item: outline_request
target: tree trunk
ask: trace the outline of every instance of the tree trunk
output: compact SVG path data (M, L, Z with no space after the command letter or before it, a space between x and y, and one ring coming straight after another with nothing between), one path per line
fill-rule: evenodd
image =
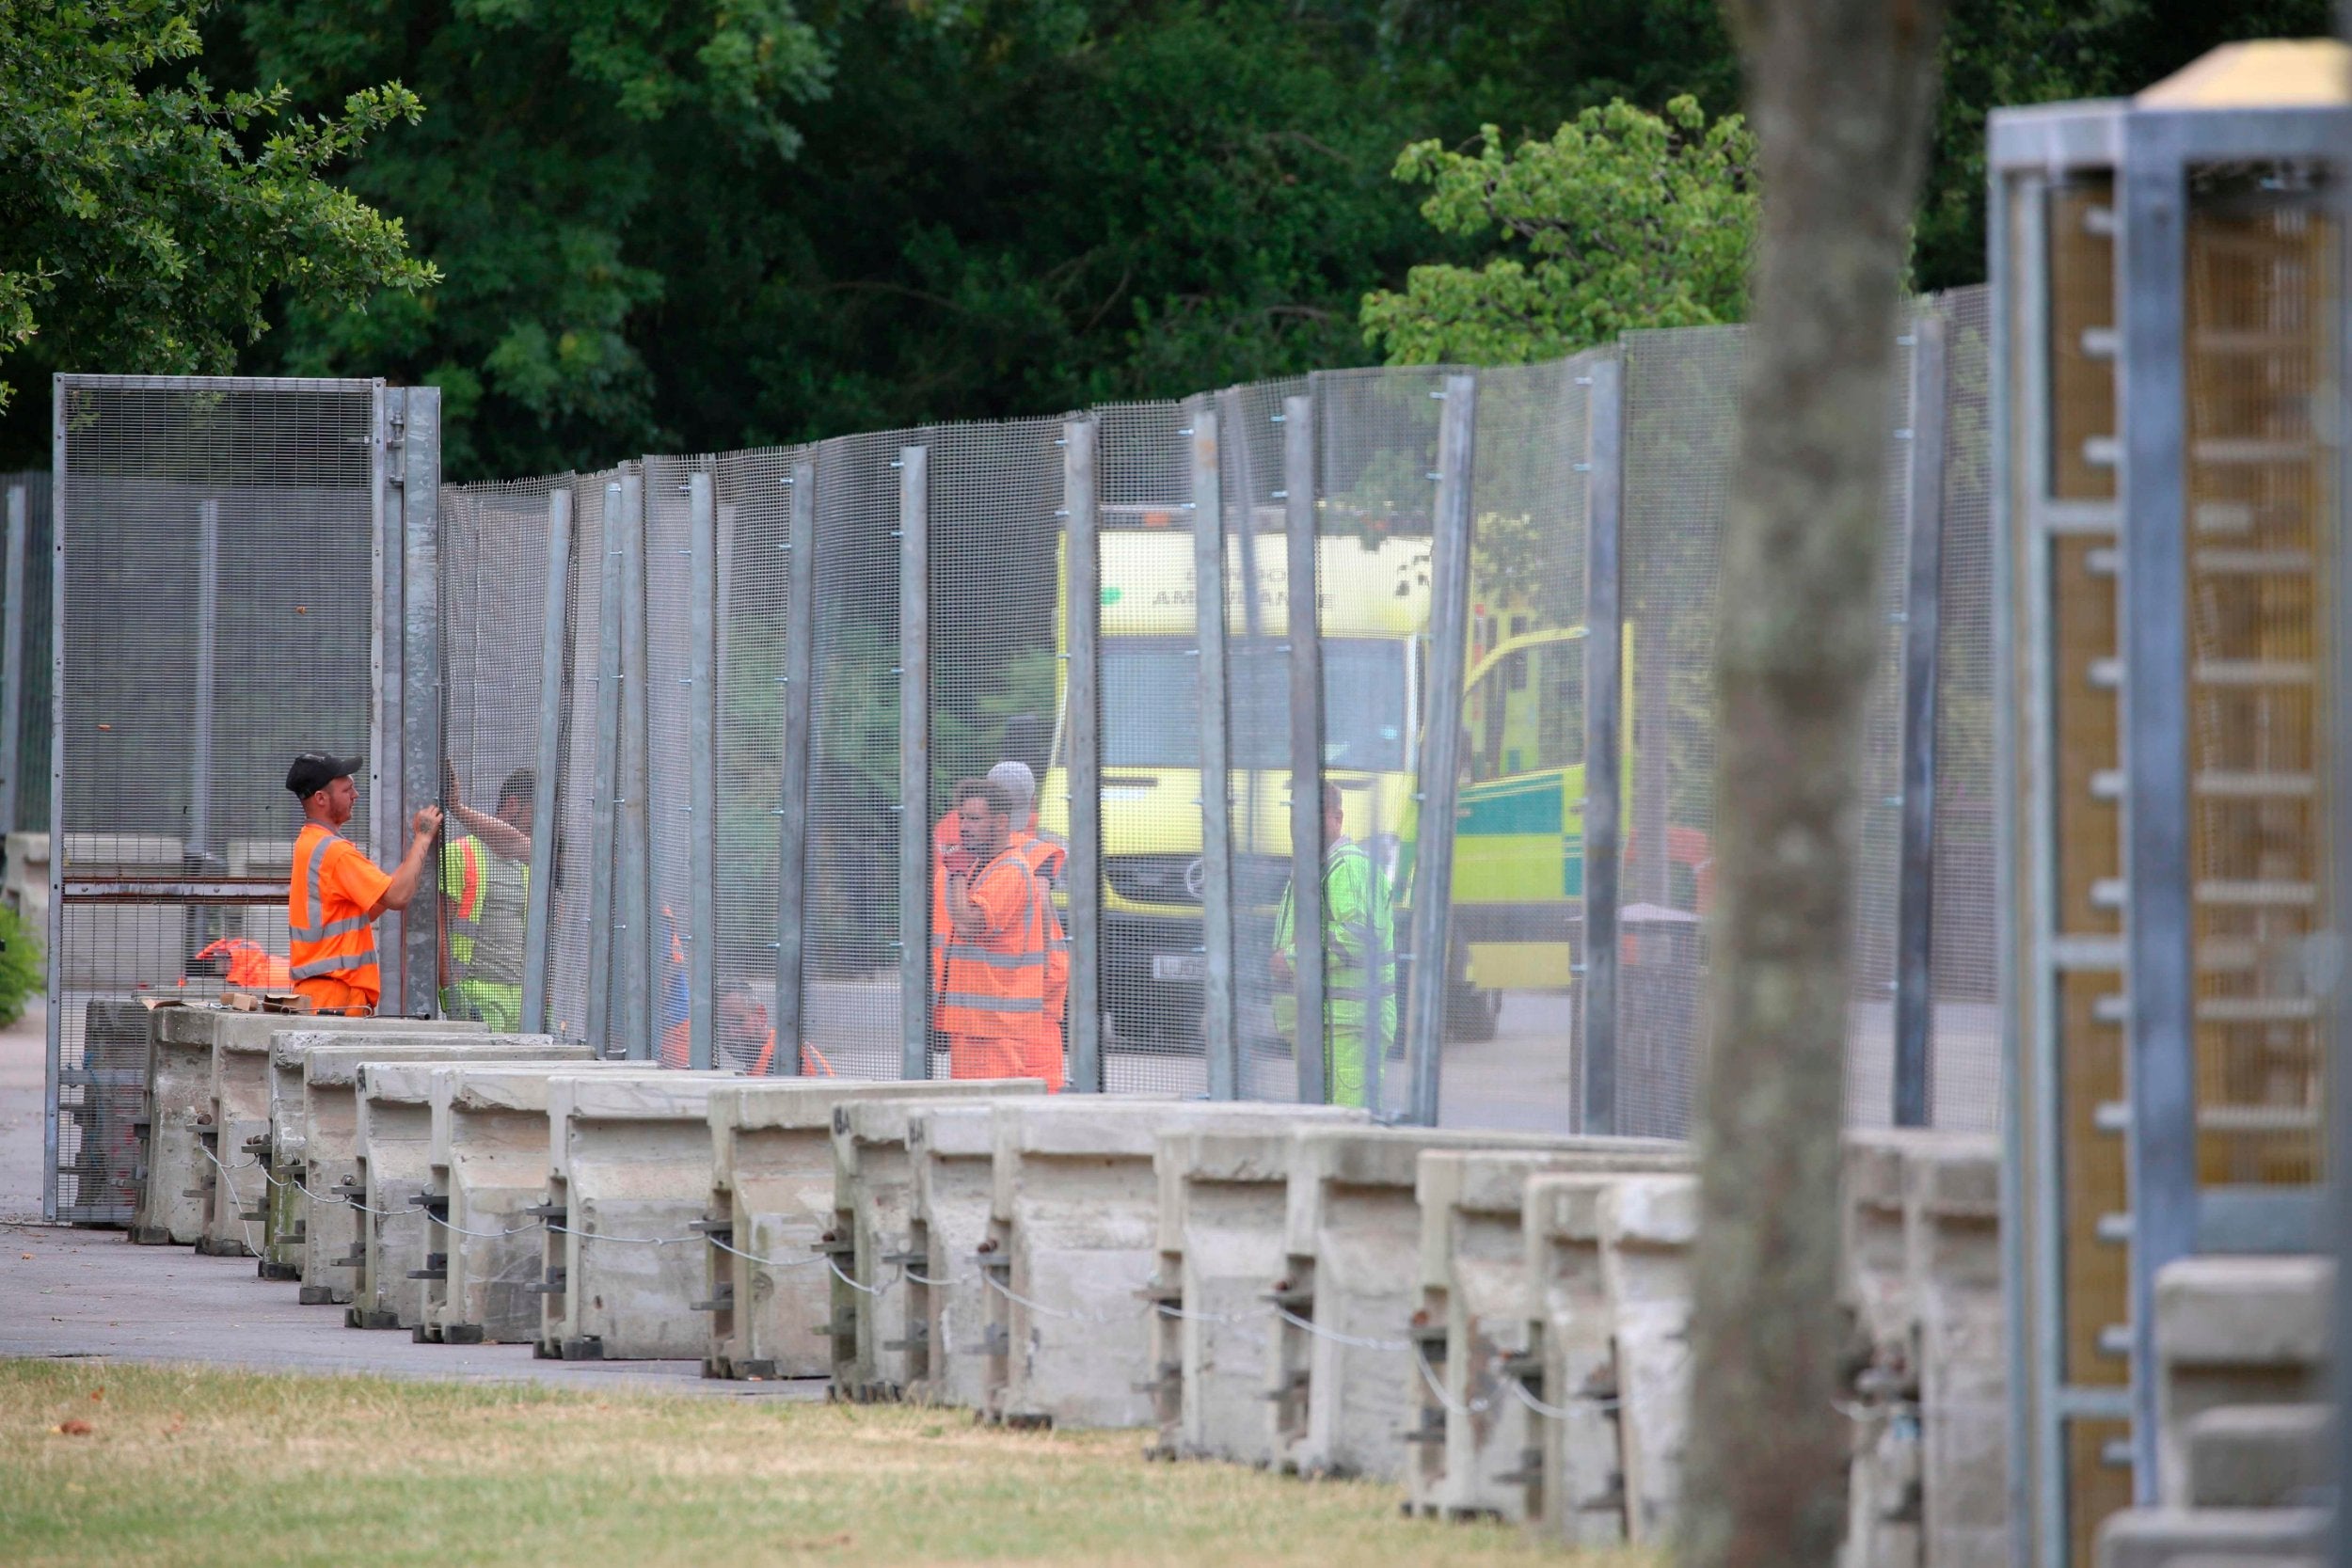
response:
M1841 1540L1851 1428L1837 1409L1841 1342L1833 1304L1839 1253L1838 1196L1860 727L1883 629L1877 599L1902 274L1931 118L1943 0L1725 0L1742 55L1763 190L1734 489L1727 516L1717 677L1722 734L1710 1037L1697 1127L1702 1187L1684 1562L1717 1567L1829 1568Z

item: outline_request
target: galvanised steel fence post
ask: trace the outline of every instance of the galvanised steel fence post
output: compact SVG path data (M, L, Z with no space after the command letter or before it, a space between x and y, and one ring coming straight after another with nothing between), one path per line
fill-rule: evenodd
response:
M708 1069L715 1064L714 1001L716 980L715 838L717 752L716 696L718 586L716 510L711 471L705 467L689 474L690 638L688 686L688 815L689 877L686 957L690 1068Z
M648 803L649 783L645 575L645 519L643 467L632 464L622 481L621 725L620 779L617 793L619 908L615 915L618 1022L629 1059L649 1060L659 1057L650 991L656 958L648 862Z
M5 620L0 622L0 864L5 864L5 837L16 830L20 783L24 678L26 651L24 647L26 572L29 518L27 488L18 484L9 488L7 498L5 563L0 566L0 591L5 593Z
M1230 784L1230 738L1227 580L1220 483L1219 425L1216 414L1204 398L1189 410L1197 638L1200 667L1200 799L1202 832L1202 1032L1209 1098L1219 1101L1238 1098L1239 1083L1235 1017L1233 871Z
M615 1026L618 994L614 974L615 954L624 950L613 941L617 782L620 775L622 682L623 485L617 480L607 483L603 490L596 680L596 735L591 792L591 832L586 1022L586 1038L601 1057L627 1052L627 1039ZM623 1038L623 1052L613 1053L610 1043L615 1037Z
M442 700L438 505L440 465L440 391L433 387L405 388L405 422L401 452L403 535L405 552L403 575L404 700L402 709L402 820L391 826L405 847L407 816L441 794ZM402 923L402 1010L416 1018L438 1015L438 861Z
M801 1070L803 1019L803 936L806 904L809 760L814 678L817 466L812 458L792 465L787 525L787 641L778 832L779 873L775 1013L776 1050L771 1056L771 1072L795 1075Z
M1300 1103L1324 1103L1330 1096L1325 1069L1327 1045L1326 942L1314 935L1324 929L1323 866L1327 848L1324 841L1322 802L1325 719L1322 650L1320 631L1315 401L1311 393L1284 399L1283 468L1287 576L1287 619L1292 864L1296 1091Z
M1069 1087L1074 1092L1100 1093L1104 1087L1101 989L1102 839L1099 736L1100 524L1097 462L1099 425L1089 418L1066 421L1063 433L1067 646L1065 694L1069 842L1065 885L1072 965L1068 1004L1070 1048Z
M1616 1132L1622 841L1622 767L1624 724L1624 625L1622 590L1624 410L1622 366L1612 356L1595 360L1588 379L1585 468L1586 477L1585 799L1583 808L1583 966L1579 1070L1574 1098L1579 1132L1602 1135Z
M1932 880L1935 816L1947 347L1945 322L1931 301L1915 314L1907 475L1909 552L1903 674L1902 783L1896 958L1892 1120L1899 1127L1927 1127L1932 1122Z
M568 484L549 493L548 564L544 616L523 982L520 1026L525 1033L543 1033L546 1023L550 923L558 833L558 774L562 765L563 709L566 694L565 670L573 539L573 494Z
M1429 665L1422 750L1411 918L1412 978L1408 992L1407 1063L1410 1079L1409 1118L1418 1125L1436 1126L1440 1107L1440 1063L1450 979L1451 892L1469 623L1476 398L1475 377L1456 374L1446 379L1439 430L1437 503L1433 542Z
M930 884L931 860L930 753L929 495L927 447L902 446L898 459L900 568L899 635L899 958L901 1002L901 1077L912 1080L929 1078L930 1049Z

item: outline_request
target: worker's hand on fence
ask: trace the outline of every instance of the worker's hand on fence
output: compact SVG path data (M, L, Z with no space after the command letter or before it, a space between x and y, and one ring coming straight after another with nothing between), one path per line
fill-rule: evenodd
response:
M1274 979L1279 983L1290 983L1295 977L1293 966L1287 955L1278 950L1271 954L1269 967Z
M443 819L443 814L437 806L428 804L419 809L412 818L412 832L415 836L429 839L437 833Z

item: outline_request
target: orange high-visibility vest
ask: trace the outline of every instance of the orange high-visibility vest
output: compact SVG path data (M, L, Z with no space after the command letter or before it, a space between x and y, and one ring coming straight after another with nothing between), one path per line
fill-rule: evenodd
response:
M1017 834L1016 849L1031 866L1042 905L1047 950L1041 1016L1031 1032L1032 1053L1031 1075L1046 1078L1051 1092L1058 1092L1062 1085L1063 1026L1069 990L1071 958L1070 942L1051 899L1050 887L1058 880L1068 856L1064 844L1041 834Z
M343 989L363 994L371 1008L381 994L379 961L372 921L366 909L355 905L323 876L332 857L361 854L357 847L316 823L306 823L295 840L288 910L290 928L290 978L299 990L306 981L326 980L335 984L317 988L332 994Z
M949 928L934 1026L951 1035L1017 1040L1032 1037L1044 1015L1049 948L1050 902L1025 857L1009 847L979 871L971 887L975 897L986 887L993 895L1004 891L1004 879L1014 879L1018 891L1017 911L1007 928L969 938Z

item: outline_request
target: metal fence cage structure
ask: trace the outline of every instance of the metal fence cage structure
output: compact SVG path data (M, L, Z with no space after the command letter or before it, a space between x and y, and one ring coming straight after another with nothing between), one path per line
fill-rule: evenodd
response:
M127 1007L146 993L216 990L235 946L286 955L284 903L299 809L281 783L289 757L304 749L367 750L374 771L405 714L383 699L387 637L395 665L418 650L386 596L388 473L418 482L404 504L429 516L437 461L413 467L389 415L410 402L374 383L61 375L55 399L48 1121L45 1215L76 1222L118 1222L128 1217L144 1074L126 1053ZM363 840L404 798L376 778L347 832ZM402 954L386 961L387 991L399 994Z
M310 708L214 689L207 782L154 746L100 799L124 875L183 875L194 840L281 896L292 812L263 788L248 826L236 782L297 743L270 725L370 724L372 852L396 859L406 816L454 770L465 807L453 846L530 788L529 892L516 1020L644 1060L842 1076L944 1076L958 1066L937 1015L955 785L1014 761L1037 782L1037 828L1070 855L1050 912L1070 950L1072 1013L1024 1064L1090 1089L1270 1099L1364 1098L1383 1117L1478 1127L1681 1133L1700 1049L1713 821L1712 615L1740 363L1738 328L1652 333L1559 363L1334 372L1061 418L891 432L452 489L432 483L430 399L357 383L358 429L321 447L343 467L312 483L294 460L324 417L282 390L201 461L270 465L251 484L334 585L302 593L343 641L289 642L272 609L298 573L244 593L243 488L208 479L235 602L160 623L209 627L216 669L294 655L317 667ZM1971 291L1925 303L1888 414L1887 553L1876 591L1887 629L1870 710L1855 953L1851 1119L1994 1125L1986 846L1993 763L1984 302ZM109 515L193 517L120 561L84 551L118 599L200 595L206 514L171 446L237 413L238 383L170 383L173 413L129 421ZM1327 781L1372 885L1352 962L1311 963L1328 870L1319 806ZM437 985L444 910L386 928L389 1007L482 1006L462 963ZM59 950L137 952L150 984L180 984L187 893L165 913L127 905ZM105 672L112 724L185 726L196 699ZM283 947L282 919L259 899L200 919ZM112 730L60 742L70 768L96 768Z
M2340 226L2320 194L2352 128L2352 107L2276 100L2255 54L2224 52L2133 100L1996 113L1991 137L1996 431L2001 688L2016 695L2001 735L2002 1010L2008 1071L2021 1090L2009 1147L2010 1276L2021 1561L2079 1560L2107 1513L2160 1497L2153 1285L2165 1264L2195 1253L2313 1250L2325 1168L2322 983L2302 955L2334 940L2326 826L2335 767L2327 589L2336 572L2337 452L2316 412L2336 401L2343 290Z

